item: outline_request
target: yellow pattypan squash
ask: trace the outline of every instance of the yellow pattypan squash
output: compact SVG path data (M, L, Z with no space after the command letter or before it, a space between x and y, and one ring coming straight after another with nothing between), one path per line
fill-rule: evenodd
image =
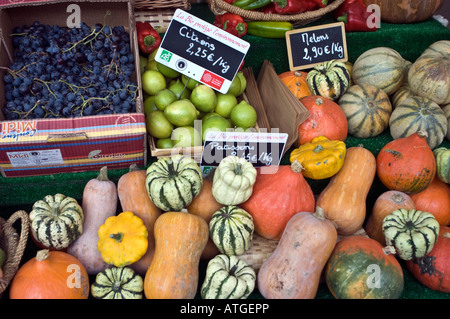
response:
M305 177L317 180L328 178L336 174L342 167L346 153L346 146L344 142L339 140L330 140L324 136L318 136L308 143L307 142L291 152L290 157L291 163L297 160L302 165L303 169L302 173Z
M127 211L128 212L123 212L116 216L112 216L106 219L105 223L101 225L98 231L99 238L98 243L98 249L104 261L117 267L122 267L133 263L137 261L146 253L148 246L148 232L143 220L131 212Z

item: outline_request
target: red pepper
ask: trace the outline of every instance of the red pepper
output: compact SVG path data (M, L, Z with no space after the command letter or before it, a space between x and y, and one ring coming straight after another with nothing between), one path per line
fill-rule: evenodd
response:
M312 10L318 7L318 5L317 1L321 2L319 1L321 0L273 0L274 7L275 13L280 14L295 14L304 12Z
M368 19L372 13L367 11L367 7L362 0L347 0L339 6L333 13L336 20L344 22L346 31L365 31L367 32L372 31L376 31L378 27L368 27Z
M232 4L237 0L223 0L226 2L230 4Z
M227 13L220 15L216 15L214 25L238 37L244 36L247 32L247 24L240 15L235 14L227 12Z
M311 1L315 3L319 6L318 7L322 8L326 6L328 4L328 0L313 0Z
M153 27L149 22L140 22L140 21L136 23L137 38L140 50L144 53L149 54L157 49L161 43L161 37L159 33Z

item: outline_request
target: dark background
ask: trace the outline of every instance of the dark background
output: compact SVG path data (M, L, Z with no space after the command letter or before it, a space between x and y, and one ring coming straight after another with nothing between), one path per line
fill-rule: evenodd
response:
M435 13L441 15L448 20L450 20L450 2L449 0L445 0L443 4L440 9ZM450 25L449 25L446 27L450 28Z

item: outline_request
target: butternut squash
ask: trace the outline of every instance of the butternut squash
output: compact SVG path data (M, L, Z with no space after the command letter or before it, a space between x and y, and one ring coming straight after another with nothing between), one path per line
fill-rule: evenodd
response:
M334 224L328 220L324 218L322 210L319 208L315 213L305 212L300 212L294 215L289 221L286 226L279 242L273 253L264 261L259 270L257 278L258 289L263 296L268 299L312 299L316 296L322 272L334 248L337 241L337 232Z
M83 225L84 230L80 237L76 240L68 247L67 252L77 258L83 265L89 275L96 274L106 269L108 265L104 261L97 248L97 244L99 239L98 230L108 217L115 215L117 211L118 201L117 189L115 183L108 179L107 167L102 167L97 177L88 181L84 189L82 199L82 207L85 219Z
M161 215L162 210L155 205L151 200L146 189L146 170L140 170L136 165L132 165L129 172L120 177L117 184L118 196L122 209L122 211L130 211L143 220L148 232L148 245L146 253L136 262L128 266L141 275L145 275L146 272L153 258L155 246L153 229L157 218Z
M199 278L199 264L201 255L205 247L209 237L209 226L203 218L186 212L165 212L156 221L154 226L155 246L155 253L152 261L146 273L144 280L144 292L147 299L192 299L196 296Z
M366 233L369 237L378 241L382 246L386 246L386 243L382 228L383 219L392 212L397 209L404 208L409 210L415 208L415 205L411 197L405 193L398 191L393 190L389 190L379 195L374 204L371 212L368 217L367 222L364 228Z
M376 158L370 151L361 146L347 148L347 153L342 167L339 172L332 177L327 185L318 196L316 203L317 206L322 208L327 219L333 221L337 226L338 234L343 236L350 235L361 229L366 216L366 199L369 191L373 183L376 172Z

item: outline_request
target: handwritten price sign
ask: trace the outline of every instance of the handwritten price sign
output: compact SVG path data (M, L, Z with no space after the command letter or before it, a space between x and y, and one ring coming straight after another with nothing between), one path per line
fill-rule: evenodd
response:
M289 65L291 71L296 70L311 68L315 65L323 62L332 60L347 61L347 53L345 31L345 25L341 22L307 28L293 30L286 32L286 40L288 51Z

